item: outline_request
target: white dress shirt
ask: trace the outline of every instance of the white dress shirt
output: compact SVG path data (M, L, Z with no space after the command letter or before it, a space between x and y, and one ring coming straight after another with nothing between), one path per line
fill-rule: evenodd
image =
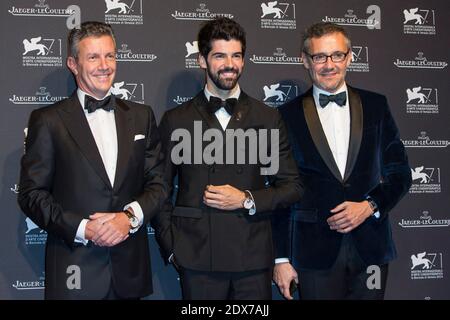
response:
M115 121L114 110L108 111L102 109L98 109L94 112L90 113L84 108L85 97L86 93L82 90L78 88L77 93L78 98L87 120L101 157L107 174L112 186L114 186L115 175L116 171L118 151L118 147L116 125ZM81 242L86 245L88 241L85 237L85 231L86 225L89 219L83 219L78 227L75 242ZM143 212L137 200L123 207L125 210L131 207L139 222L140 227L143 223ZM109 91L105 97L111 94ZM134 232L138 230L137 228Z
M348 95L345 83L334 93L329 93L313 85L313 96L319 118L329 146L333 155L335 161L339 169L342 178L344 177L350 138L350 112ZM346 91L347 97L346 103L342 106L340 106L334 102L330 102L327 106L321 107L319 103L319 94L332 95Z

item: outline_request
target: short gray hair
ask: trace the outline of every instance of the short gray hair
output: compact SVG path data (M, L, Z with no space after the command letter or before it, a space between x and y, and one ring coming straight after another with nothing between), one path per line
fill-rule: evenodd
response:
M310 53L310 43L312 38L319 38L325 35L336 33L341 33L345 38L348 49L351 49L351 41L348 33L345 28L341 26L334 23L326 22L322 22L311 25L304 31L302 40L303 40L302 48L302 52Z
M79 49L79 44L82 39L89 37L93 37L110 36L113 40L115 47L116 43L114 33L111 25L102 22L92 21L88 21L81 24L79 28L74 28L69 32L68 39L68 56L76 58L78 57Z

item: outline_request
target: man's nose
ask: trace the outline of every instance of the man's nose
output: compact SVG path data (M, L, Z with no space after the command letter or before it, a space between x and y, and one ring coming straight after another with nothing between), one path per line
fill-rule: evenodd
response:
M335 64L332 60L331 56L327 56L326 59L325 63L323 65L327 68L332 68L330 69L334 68Z
M105 70L109 68L109 63L107 59L105 58L101 58L100 61L100 66L99 64L100 69Z
M232 57L226 57L225 61L225 65L228 67L232 67L233 65L233 61Z

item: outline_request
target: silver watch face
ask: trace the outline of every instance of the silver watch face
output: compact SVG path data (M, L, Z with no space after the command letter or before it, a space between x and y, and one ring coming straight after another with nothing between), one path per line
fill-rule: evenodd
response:
M135 229L134 228L138 227L139 223L139 219L138 221L137 217L132 217L131 219L130 217L130 222L131 228Z
M246 198L244 202L244 208L246 209L250 209L252 208L254 204L253 200L252 200L248 198Z

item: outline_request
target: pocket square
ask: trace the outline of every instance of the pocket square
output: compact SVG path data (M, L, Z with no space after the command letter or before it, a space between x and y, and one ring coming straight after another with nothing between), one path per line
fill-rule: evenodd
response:
M145 135L141 134L138 134L134 136L134 141L137 141L145 138Z

